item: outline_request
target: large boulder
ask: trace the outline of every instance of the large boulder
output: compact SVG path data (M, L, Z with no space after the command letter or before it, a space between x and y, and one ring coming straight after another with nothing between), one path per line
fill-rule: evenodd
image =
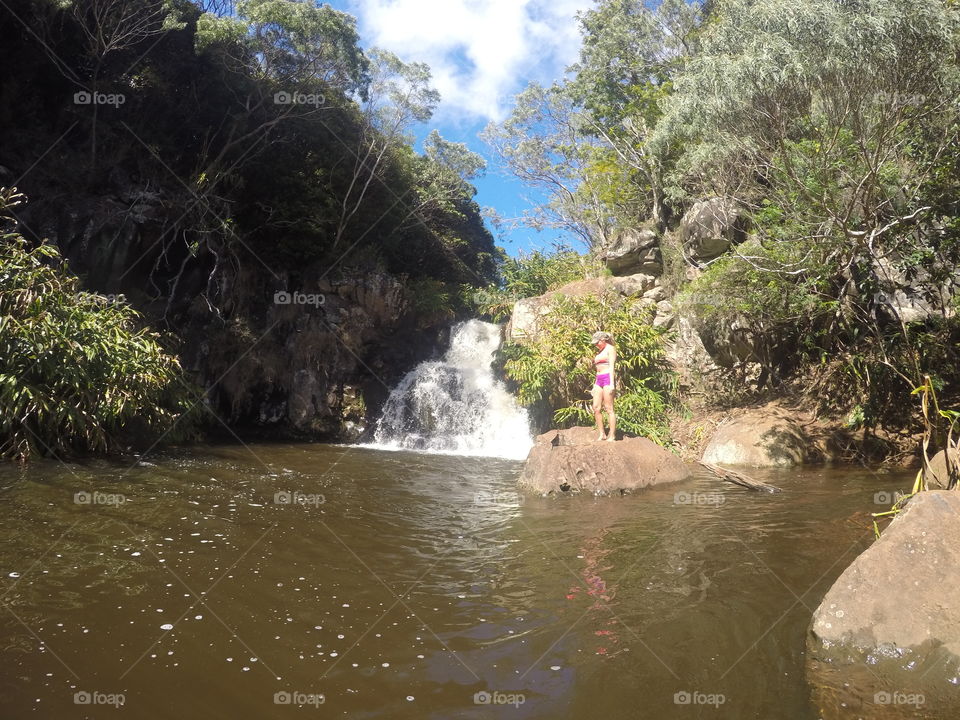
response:
M824 449L818 438L813 437L792 414L780 408L767 406L746 411L718 430L705 448L702 459L705 463L762 467L787 467L826 460Z
M658 234L650 225L637 228L628 228L620 230L601 254L601 258L614 275L630 275L639 273L659 275L663 268Z
M680 239L688 256L696 260L705 261L719 256L733 244L737 244L746 239L745 226L740 206L733 198L715 197L695 203L682 217L679 228Z
M576 427L565 430L552 430L537 437L524 466L517 486L522 490L542 495L585 492L600 495L623 493L653 485L682 481L691 476L691 468L670 452L643 437L627 437L615 442L598 441L596 428Z
M657 289L657 278L644 272L627 276L590 278L572 282L541 295L518 300L514 305L507 333L510 340L536 340L545 317L550 314L550 304L557 295L572 297L600 296L609 290L627 298L640 298Z
M515 301L508 326L507 335L512 340L536 339L539 332L539 325L542 318L549 313L549 308L552 295L546 295L524 298Z
M879 652L894 657L906 653L925 655L941 648L960 657L960 493L953 491L926 491L913 497L891 523L878 540L848 567L830 589L813 615L811 644L813 653L836 655L838 650L854 650L854 654ZM915 657L918 665L923 666L923 657Z
M934 455L924 473L925 484L928 489L948 489L950 478L946 461L946 453L944 449ZM960 452L958 452L956 445L953 445L950 455L951 466L957 468L960 464Z

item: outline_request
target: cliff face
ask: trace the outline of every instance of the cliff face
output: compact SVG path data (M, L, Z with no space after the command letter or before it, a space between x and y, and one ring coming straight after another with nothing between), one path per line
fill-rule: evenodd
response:
M165 230L172 211L161 193L114 192L104 197L83 196L64 201L54 197L35 196L20 217L24 233L56 243L89 290L109 295L122 294L153 326L173 334L181 362L205 391L204 401L217 418L211 430L215 433L355 441L375 418L390 389L405 372L441 348L450 323L418 316L403 280L381 271L362 271L318 262L294 269L225 243L210 243L220 253L171 241Z

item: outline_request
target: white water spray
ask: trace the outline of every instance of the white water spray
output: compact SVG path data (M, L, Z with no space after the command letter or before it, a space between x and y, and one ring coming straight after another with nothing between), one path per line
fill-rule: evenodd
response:
M491 367L493 356L500 344L500 328L496 325L470 319L452 328L450 349L440 361L423 362L405 376L388 397L375 430L373 443L367 446L385 449L412 449L426 452L524 459L533 443L526 410L520 408L513 397L494 376Z

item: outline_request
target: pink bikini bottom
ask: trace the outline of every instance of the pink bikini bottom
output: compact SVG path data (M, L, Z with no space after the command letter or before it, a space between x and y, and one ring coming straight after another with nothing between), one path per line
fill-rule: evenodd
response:
M611 385L610 376L607 372L606 374L596 374L596 385L602 388Z

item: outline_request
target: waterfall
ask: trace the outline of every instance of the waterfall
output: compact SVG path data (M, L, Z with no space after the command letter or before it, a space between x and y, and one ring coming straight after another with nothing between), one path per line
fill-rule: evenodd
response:
M450 347L441 360L424 362L408 373L390 393L374 431L374 443L367 446L383 449L412 449L426 452L524 459L533 443L526 410L520 408L511 394L493 375L491 364L500 342L500 326L470 319L452 329Z

